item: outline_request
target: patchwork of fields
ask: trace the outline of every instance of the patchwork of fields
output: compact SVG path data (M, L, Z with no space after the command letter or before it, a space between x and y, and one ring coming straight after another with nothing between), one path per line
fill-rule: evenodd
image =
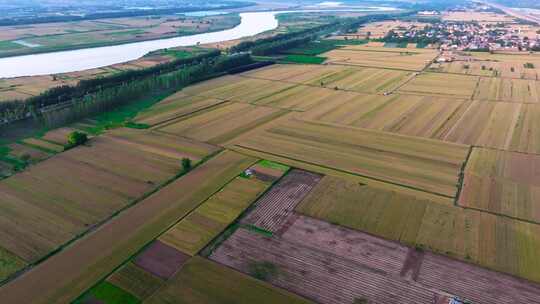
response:
M0 182L0 279L13 279L0 288L0 298L28 303L216 303L279 303L393 303L412 298L415 303L441 302L454 295L482 303L538 303L540 292L540 236L540 88L533 77L506 77L496 74L424 70L439 55L433 50L354 45L327 52L328 65L276 65L193 84L138 114L132 121L145 130L120 128L90 139L89 144L64 151L71 127L54 130L41 137L12 145L11 154L30 153L36 164ZM193 168L181 167L187 157L193 162Z

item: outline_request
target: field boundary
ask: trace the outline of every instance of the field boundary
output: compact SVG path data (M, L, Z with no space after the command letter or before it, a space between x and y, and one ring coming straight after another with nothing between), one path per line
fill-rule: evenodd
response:
M439 196L441 197L453 199L456 197L443 194L431 191L426 190L419 188L398 183L392 182L382 179L356 173L341 169L331 167L311 162L277 154L248 147L237 144L234 144L234 146L247 150L251 150L260 153L271 155L277 157L294 161L307 164L318 167L343 173L368 179L392 185L410 189L421 192ZM246 154L236 150L229 148L234 151L239 153Z
M136 205L145 199L154 194L181 177L190 172L191 171L181 171L181 172L158 186L154 189L143 194L141 197L137 198L130 203L115 212L108 217L92 226L91 228L79 234L50 252L46 255L31 263L30 263L20 270L7 277L5 280L0 281L0 288L1 288L21 275L27 272L63 250L84 237L92 233L113 219L121 215L125 211ZM226 150L217 146L218 150L204 157L193 166L192 170L203 164L209 160Z
M187 217L211 198L222 190L234 180L239 176L236 176L231 179L227 181L224 185L212 193L205 199L196 206L189 210L186 214L170 225L166 228L154 238L147 243L122 263L115 268L110 272L106 274L94 284L88 288L78 297L74 301L82 298L86 293L99 284L107 279L111 275L119 269L133 260L133 258L140 254L161 236L166 233L172 228ZM221 149L220 151L212 154L212 156L207 158L204 162L200 162L189 171L186 172L186 174L194 170L199 166L213 158L228 149ZM225 232L231 228L234 228L234 226L238 221L239 217L218 235L215 239L219 237ZM206 249L206 247L214 242L214 239L196 254L196 255ZM173 277L180 271L183 269L183 264L173 275ZM164 286L162 286L153 293L147 298L149 298L155 293L160 290ZM172 180L169 184L180 178L185 174L181 174L178 178ZM255 162L250 165L256 164L256 163L261 160L257 158ZM264 190L263 194L267 192ZM255 199L258 200L259 196ZM270 188L274 185L273 185L268 188ZM192 255L190 259L193 257Z

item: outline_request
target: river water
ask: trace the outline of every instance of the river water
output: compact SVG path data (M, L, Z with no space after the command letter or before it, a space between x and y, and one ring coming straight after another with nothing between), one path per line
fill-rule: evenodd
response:
M214 43L247 37L278 28L276 14L293 12L291 11L277 11L273 12L255 12L241 13L241 24L231 29L209 33L164 39L131 43L119 45L39 54L4 58L0 58L0 78L54 74L71 72L97 68L138 59L148 53L160 49L209 43ZM383 8L349 9L342 11L358 11L362 12L373 11L392 10L392 8ZM296 11L299 12L319 12L322 10Z

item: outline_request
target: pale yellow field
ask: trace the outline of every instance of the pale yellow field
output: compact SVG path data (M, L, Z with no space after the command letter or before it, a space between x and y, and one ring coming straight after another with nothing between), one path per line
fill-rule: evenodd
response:
M301 116L304 119L340 124L414 136L436 138L445 132L461 117L468 106L468 102L456 99L426 96L412 96L395 94L390 96L371 95L357 96L350 100L337 100L312 110Z
M364 129L312 122L299 121L295 119L282 119L232 141L232 144L241 147L274 154L280 156L336 169L417 189L450 197L455 195L457 187L458 174L468 152L468 146L405 136Z
M206 111L199 112L191 116L172 121L159 127L158 130L166 133L183 136L197 140L216 144L223 143L236 137L254 128L286 113L285 111L268 107L257 107L252 105L240 103L233 103L216 107Z
M437 51L428 49L411 49L376 47L368 45L359 45L357 46L349 46L322 54L321 56L327 57L327 63L345 65L370 67L396 69L400 70L419 71L423 69L433 61L437 55Z
M463 189L458 203L462 206L508 216L533 222L540 224L540 155L518 153L480 148L475 148L471 155L466 168Z
M474 76L455 75L451 74L437 73L422 73L409 82L405 85L401 87L398 91L402 93L413 94L437 96L443 96L467 99L471 98L475 90L478 81L478 77Z
M540 80L540 53L503 54L482 52L465 53L465 61L460 60L446 63L435 63L429 68L442 72L465 74L483 76L491 76L508 78Z
M507 78L481 77L477 89L472 99L480 100L497 101L503 101L521 103L540 103L540 82L533 80L513 79Z

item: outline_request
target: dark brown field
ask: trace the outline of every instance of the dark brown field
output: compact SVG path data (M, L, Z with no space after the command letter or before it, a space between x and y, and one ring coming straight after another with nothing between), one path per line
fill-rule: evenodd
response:
M166 279L171 278L190 257L187 255L157 240L155 241L147 248L135 259L134 263L138 266L159 277Z

